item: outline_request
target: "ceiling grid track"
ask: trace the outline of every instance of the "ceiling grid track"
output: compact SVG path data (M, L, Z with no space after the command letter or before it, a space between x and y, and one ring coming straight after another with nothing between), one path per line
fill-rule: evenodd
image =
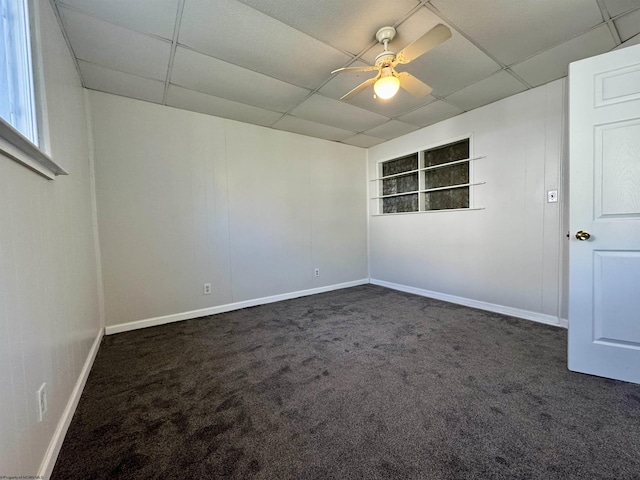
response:
M335 46L315 36L301 30L278 19L275 19L280 23L303 34L304 35L317 41L323 43L340 52L357 60L357 56L340 48L339 46ZM261 14L266 15L267 14L256 8L243 2L242 0L237 0L238 2L251 9Z
M65 28L63 24L61 15L59 11L58 6L55 0L50 0L50 4L61 30L64 39L70 52L83 88L87 88L82 74L80 68L78 59L75 53Z
M602 15L604 20L608 27L616 43L616 46L621 44L622 42L621 38L616 26L607 9L604 0L596 0L597 3Z
M483 53L500 66L501 70L509 74L514 78L521 83L528 89L532 88L530 84L517 75L504 63L494 56L467 34L458 26L433 5L429 1L421 0L424 6L447 23L451 27L477 48ZM497 72L495 72L485 78L493 76ZM474 84L484 80L483 78ZM450 95L456 92L451 92ZM461 90L467 86L460 89Z
M376 144L562 77L568 62L638 42L624 42L640 34L640 28L635 26L640 3L629 2L619 5L609 0L585 0L580 6L562 2L538 4L533 0L505 2L499 11L488 12L475 2L430 0L350 0L344 4L336 0L321 5L289 0L241 0L221 3L180 0L137 0L133 2L103 2L95 0L49 0L84 88L147 101L208 114L348 144ZM454 30L454 43L402 71L401 94L390 104L381 104L366 91L377 77L359 74L351 78L339 78L330 72L341 67L352 73L368 71L365 65L375 67L379 76L396 66L393 52L416 41L421 31L441 22ZM380 42L372 34L384 24L400 30L387 57L377 55L378 65L373 65ZM435 89L429 94L417 87L429 84ZM234 70L234 77L223 74L227 67ZM177 83L185 91L175 96Z
M446 16L438 9L427 0L421 0L424 6L437 16L444 20L447 24L461 35L472 44L486 55L503 69L504 69L508 66L498 59L479 44L471 37L465 33L462 29Z
M167 97L171 79L175 55L177 49L180 27L183 13L184 9L184 4L185 0L179 0L178 4L176 17L173 34L169 60L168 65L162 102L163 105L167 105L166 104Z

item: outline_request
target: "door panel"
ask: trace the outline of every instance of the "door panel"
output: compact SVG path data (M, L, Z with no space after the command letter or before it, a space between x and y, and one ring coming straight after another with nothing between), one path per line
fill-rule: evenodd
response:
M596 102L595 106L599 107L619 102L624 102L640 98L640 66L636 65L604 72L595 75L595 90Z
M640 322L637 321L640 310L640 296L638 290L640 283L640 252L604 251L595 251L594 259L594 341L618 343L633 348L640 348Z
M595 130L596 141L595 164L596 177L595 182L596 202L596 218L613 217L640 216L640 119L629 122L621 122L603 126L597 126Z

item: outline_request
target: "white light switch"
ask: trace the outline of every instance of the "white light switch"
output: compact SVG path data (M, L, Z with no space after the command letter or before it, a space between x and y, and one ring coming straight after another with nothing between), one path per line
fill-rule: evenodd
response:
M558 202L558 191L556 190L549 190L547 193L547 202L550 203L554 203Z

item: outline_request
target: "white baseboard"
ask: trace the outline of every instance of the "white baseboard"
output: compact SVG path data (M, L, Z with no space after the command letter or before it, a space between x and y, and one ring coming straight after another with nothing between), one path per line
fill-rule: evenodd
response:
M146 319L125 323L108 326L107 325L104 332L108 335L175 322L190 319L202 317L265 304L341 289L370 283L368 278L359 280L304 290L238 302L202 309Z
M65 438L67 431L77 407L79 401L96 356L105 331L101 328L90 350L75 386L55 430L39 469L37 478L48 480L52 473L59 453Z
M418 288L375 279L371 279L370 283L376 285L422 296L480 309L511 316L533 321L540 323L567 328L568 322L564 319L553 316L531 311L510 307L485 302L447 294L422 289Z

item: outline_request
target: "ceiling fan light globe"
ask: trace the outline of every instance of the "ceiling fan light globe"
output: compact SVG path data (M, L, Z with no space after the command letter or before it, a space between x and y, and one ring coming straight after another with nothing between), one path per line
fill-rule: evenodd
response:
M374 85L374 90L377 97L384 99L388 99L393 97L398 91L400 86L400 82L398 78L392 75L386 76L379 78Z

